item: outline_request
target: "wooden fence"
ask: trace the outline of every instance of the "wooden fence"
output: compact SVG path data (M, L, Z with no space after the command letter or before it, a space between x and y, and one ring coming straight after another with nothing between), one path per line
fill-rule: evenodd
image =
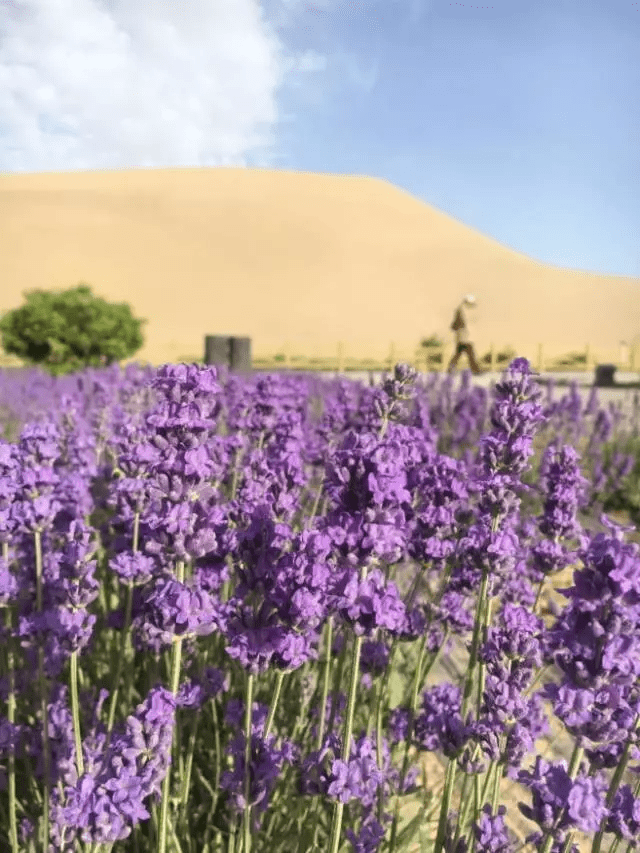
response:
M337 342L334 356L315 357L293 354L287 344L275 355L254 355L252 362L256 369L290 369L304 371L334 371L341 372L367 370L390 370L398 362L409 363L421 372L445 371L455 350L454 344L416 348L412 351L399 349L391 341L386 358L362 358L350 357L343 342ZM518 355L526 357L537 372L592 372L598 364L613 364L621 372L640 372L640 348L637 344L612 351L586 344L580 351L570 351L563 355L547 356L543 342L534 347L525 347L517 351L511 346L497 346L491 343L488 350L476 347L476 355L483 369L493 372L502 370ZM458 369L463 368L469 363L464 353L458 361Z
M344 373L350 371L390 371L397 362L409 363L421 372L438 372L446 370L456 346L451 343L438 346L420 347L409 350L398 348L392 341L387 349L388 355L382 358L365 358L350 356L344 342L336 342L334 355L316 357L294 354L286 344L275 354L254 354L251 365L258 370L273 370L286 369L304 371L323 371ZM504 370L511 360L519 355L527 358L537 372L593 372L597 364L614 364L619 372L640 373L640 343L615 350L586 345L579 351L569 351L564 355L547 355L544 344L540 343L533 347L524 347L518 350L511 346L497 346L490 344L488 348L476 347L476 354L483 370L494 372ZM16 369L22 365L19 360L0 352L0 369ZM202 362L202 356L182 356L177 361ZM467 356L463 354L458 362L458 370L468 366ZM134 357L121 362L125 364L138 359Z

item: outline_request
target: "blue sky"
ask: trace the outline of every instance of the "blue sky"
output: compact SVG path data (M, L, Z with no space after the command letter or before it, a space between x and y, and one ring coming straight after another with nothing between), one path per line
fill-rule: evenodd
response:
M640 276L640 3L629 0L481 0L476 5L445 0L316 0L263 0L0 0L0 173L232 165L332 173L365 174L386 179L477 230L544 263L602 273Z

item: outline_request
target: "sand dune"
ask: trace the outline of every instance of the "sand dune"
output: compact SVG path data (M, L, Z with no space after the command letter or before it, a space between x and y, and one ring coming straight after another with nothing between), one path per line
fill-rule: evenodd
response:
M223 168L0 175L0 253L3 275L0 312L21 305L24 290L68 288L84 280L104 299L129 302L136 316L147 318L145 345L137 357L155 363L202 355L205 334L250 335L255 355L273 353L288 343L291 351L313 355L334 354L336 341L344 340L347 355L386 355L391 340L400 352L413 350L422 338L435 333L452 342L449 325L454 307L464 293L473 291L479 300L473 332L478 346L510 344L531 358L542 340L550 354L584 347L587 342L608 358L617 355L619 341L640 341L640 280L552 268L500 245L383 180L376 178Z

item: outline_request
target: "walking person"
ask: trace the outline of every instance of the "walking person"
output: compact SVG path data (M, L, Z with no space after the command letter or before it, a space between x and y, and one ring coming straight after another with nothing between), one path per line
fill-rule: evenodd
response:
M476 357L474 347L471 341L467 324L467 319L466 312L467 308L471 309L476 306L476 298L472 295L466 295L456 310L451 328L455 332L456 340L456 351L449 364L448 369L449 373L453 372L461 355L466 352L472 372L477 375L482 373Z

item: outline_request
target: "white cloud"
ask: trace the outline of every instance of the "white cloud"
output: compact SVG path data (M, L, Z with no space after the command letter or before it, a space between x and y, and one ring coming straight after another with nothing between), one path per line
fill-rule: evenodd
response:
M305 45L293 50L286 41L296 43L302 20L326 21L330 31L332 15L347 12L347 0L204 0L41 0L0 0L0 171L18 172L174 166L233 165L268 166L282 157L278 147L282 126L295 124L295 111L284 114L280 97L287 90L294 93L298 113L331 101L345 87L368 94L378 79L378 68L329 36L322 46ZM358 8L376 1L364 0Z
M0 0L0 171L39 171L75 169L247 164L266 165L275 149L279 119L278 91L289 83L304 85L304 75L323 72L327 59L313 50L290 54L262 13L259 0L132 0Z
M371 92L377 82L379 75L379 68L377 63L368 68L363 68L360 63L357 57L351 54L347 54L344 58L346 69L350 79L355 87L367 93Z

